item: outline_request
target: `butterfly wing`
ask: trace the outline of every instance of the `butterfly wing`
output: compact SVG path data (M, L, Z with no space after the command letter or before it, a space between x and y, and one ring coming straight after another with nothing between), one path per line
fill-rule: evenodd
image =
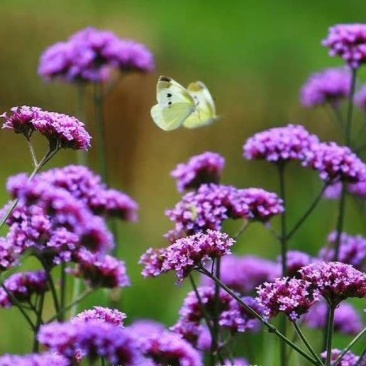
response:
M207 87L202 82L198 81L197 82L193 82L188 85L187 89L195 101L196 107L194 112L184 121L183 126L187 128L195 128L207 125L212 123L218 119L214 102L212 97Z
M195 101L188 91L181 85L172 79L164 76L161 76L158 81L157 86L157 99L158 103L151 108L151 115L154 122L162 129L166 131L173 130L181 126L184 121L195 111Z

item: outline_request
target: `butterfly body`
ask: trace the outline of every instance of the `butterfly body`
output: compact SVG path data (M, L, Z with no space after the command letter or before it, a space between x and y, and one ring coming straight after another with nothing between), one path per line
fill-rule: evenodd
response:
M157 104L151 108L151 115L154 122L162 129L166 131L170 131L178 128L182 126L189 128L194 128L203 126L211 123L217 119L214 102L206 86L201 82L195 82L190 84L186 89L177 82L170 78L165 76L160 76L157 85Z

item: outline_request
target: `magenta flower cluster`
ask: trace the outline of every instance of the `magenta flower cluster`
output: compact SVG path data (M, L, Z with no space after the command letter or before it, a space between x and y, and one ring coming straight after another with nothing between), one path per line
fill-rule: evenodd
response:
M67 82L103 82L109 79L113 68L122 72L136 71L143 72L151 72L154 68L154 59L152 53L142 44L128 40L121 39L112 32L108 31L103 31L90 27L80 31L72 36L65 42L59 42L53 45L46 50L41 57L38 72L46 80L52 80L57 78Z
M204 153L193 157L186 163L178 164L176 168L171 172L171 176L176 179L178 191L182 193L186 190L199 188L202 184L209 183L213 183L218 184L220 180L221 174L225 164L225 160L220 154L209 152Z
M339 24L329 28L328 37L322 41L322 45L330 49L329 54L332 56L340 56L352 68L356 69L366 62L366 24Z
M139 263L145 266L142 272L143 277L156 276L171 271L175 271L177 277L179 282L183 280L192 270L204 265L208 260L218 258L230 253L230 248L236 242L226 234L216 231L208 230L204 233L199 233L183 238L177 240L176 242L165 249L159 251L158 255L153 249L149 249L141 258Z
M123 313L116 309L112 309L104 307L98 306L94 306L94 308L86 310L80 313L70 321L73 323L94 321L98 321L102 323L106 323L111 324L115 326L122 327L124 326L124 320L128 316L124 313Z
M344 99L348 97L350 93L351 83L351 76L348 69L332 68L312 75L305 83L301 90L301 95L300 99L303 106L310 108L322 105L329 103L336 106Z
M247 140L243 147L243 154L246 159L251 160L263 159L273 163L278 163L291 160L302 160L312 144L318 143L318 138L314 135L310 134L302 125L290 125L283 127L275 127L256 134Z
M58 354L50 352L44 352L46 353L35 354L31 354L19 356L15 355L6 354L0 357L0 366L12 366L16 365L21 366L69 366L69 362L68 359Z
M54 112L48 112L36 107L21 106L12 108L9 117L5 112L1 117L7 121L3 124L3 128L12 130L18 134L23 134L28 140L34 131L36 131L47 138L52 149L59 148L66 148L86 150L90 147L90 143L91 137L84 127L84 124L75 118L67 115Z

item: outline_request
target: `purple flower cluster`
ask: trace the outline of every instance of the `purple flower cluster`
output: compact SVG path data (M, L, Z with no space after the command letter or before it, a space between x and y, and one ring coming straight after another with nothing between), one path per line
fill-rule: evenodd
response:
M99 357L103 357L108 362L112 364L118 364L129 365L138 364L140 360L140 353L138 349L138 344L134 337L128 331L121 327L105 322L98 321L93 321L70 323L52 323L41 326L38 336L38 341L45 346L51 351L58 353L71 361L76 358L79 362L82 359L88 359L92 361Z
M90 27L80 31L72 36L65 42L58 42L50 47L42 54L38 70L39 74L46 80L52 80L58 78L67 82L104 82L110 78L112 69L116 69L122 72L136 71L143 72L151 72L154 68L154 61L152 53L142 44L128 40L120 39L113 32L107 31L103 31Z
M165 211L171 221L175 223L175 229L169 232L166 237L172 242L181 237L210 229L220 231L222 227L222 222L227 219L242 219L265 222L269 220L272 216L280 214L284 211L282 201L276 194L257 188L239 189L229 186L210 184L203 184L197 191L188 193L183 196L181 201L172 209Z
M360 235L353 236L345 233L341 233L340 240L339 255L338 260L343 263L349 264L356 268L356 269L363 270L366 258L366 239ZM332 247L326 246L320 250L319 255L320 258L325 261L329 261L333 260L335 255L335 251ZM328 240L331 245L334 245L337 237L337 232L333 232L329 235Z
M327 47L331 56L340 56L351 67L355 69L359 67L362 64L366 62L366 24L340 24L330 27L328 37L322 41L323 46Z
M211 319L213 314L211 313L215 307L215 286L206 286L197 288L199 299L194 291L189 292L182 307L179 312L180 316L178 321L171 329L179 334L185 339L191 343L196 345L202 333L206 329L201 323L205 318L202 306L204 306L207 314ZM260 328L258 320L235 300L230 295L221 290L219 297L219 325L225 329L232 333L249 331L247 330L256 331ZM252 297L243 297L241 300L257 312L260 313L260 308L257 302Z
M216 153L206 152L200 155L194 156L185 164L180 164L171 172L171 176L177 180L177 189L181 193L189 189L198 189L202 184L209 183L213 183L218 184L220 180L222 170L224 169L225 160L222 156Z
M16 133L23 134L28 140L34 131L36 131L47 138L52 149L59 148L66 148L86 150L90 147L90 143L91 137L85 129L84 124L75 118L67 115L54 112L48 112L35 107L22 106L12 108L9 116L5 113L1 116L7 121L3 124L3 128L11 129Z
M361 182L354 183L350 183L346 184L346 186L347 192L353 195L361 198L364 199L366 198L366 181L359 181ZM337 182L327 187L324 193L323 197L326 199L336 200L340 198L341 196L342 188L342 184L341 182Z
M345 182L355 183L366 180L366 166L348 147L340 146L333 142L329 143L321 143L313 144L310 149L306 151L305 158L303 161L303 165L318 171L320 174L321 179L330 182L344 181Z
M97 253L95 254L85 249L80 249L75 256L75 260L77 264L76 268L70 271L74 276L83 278L90 287L95 288L108 288L125 287L130 285L130 282L126 272L125 263L109 255L105 255Z
M74 324L81 322L98 321L104 323L108 323L119 327L123 327L124 320L127 316L126 314L121 312L116 309L112 309L99 306L94 306L94 309L86 310L76 315L77 316L70 321Z
M316 288L325 299L329 305L335 307L342 301L348 298L353 297L361 298L366 297L366 274L359 271L350 265L338 262L317 262L302 268L300 271L302 278Z
M286 252L286 273L288 277L298 277L299 275L298 271L303 267L315 261L315 259L313 258L308 254L300 251L294 250ZM277 259L279 263L281 268L282 268L282 259L279 255L278 259Z
M22 356L6 354L0 357L0 366L15 366L13 365L22 366L50 366L48 365L57 366L69 366L69 361L61 355L54 353L47 352L47 353L34 354L22 355Z
M319 291L314 288L311 288L311 283L302 279L284 277L275 279L274 282L267 282L258 287L257 293L258 293L257 301L263 308L264 316L269 319L275 317L280 312L282 312L288 316L291 321L297 321L301 315L306 313L313 304L314 302L318 300Z
M358 363L360 357L356 355L349 351L342 357L342 360L336 365L343 366L364 366L364 362ZM332 349L331 352L331 361L336 361L338 357L344 352L338 349ZM326 360L327 355L327 351L321 353L321 357Z
M305 83L301 90L301 101L302 105L309 108L319 106L328 103L336 105L341 101L349 96L351 85L351 76L349 70L336 68L330 68L332 69L327 69L319 73L313 74Z
M16 249L12 243L8 238L0 237L0 272L16 266L17 264L18 266L18 256L19 256Z
M256 287L264 282L273 280L279 273L278 267L276 263L256 256L244 256L240 257L235 255L227 255L221 259L220 270L220 278L223 283L232 289L242 294L249 294L254 291ZM206 286L208 285L212 285L213 281L206 276L202 276L202 285Z
M179 282L183 280L191 271L199 266L203 266L208 260L218 258L230 253L230 248L236 242L226 234L216 231L208 230L204 233L199 233L183 238L179 239L174 243L156 255L156 251L149 249L141 258L139 263L144 265L145 267L142 273L144 277L154 276L171 271L175 271Z
M362 330L364 326L361 318L359 314L353 306L343 301L335 310L334 321L334 331L345 334L352 335L356 335ZM318 302L312 306L308 313L303 317L304 322L308 327L318 329L324 329L327 324L328 311L328 307L326 303L322 302Z
M36 272L29 272L17 273L11 276L4 281L3 285L0 289L0 308L9 308L14 304L14 300L18 302L28 302L34 294L43 294L49 290L47 276L44 271L40 271Z
M262 159L275 163L278 163L291 160L302 160L311 145L318 142L318 138L314 135L310 134L302 125L290 125L289 126L272 128L256 134L248 139L243 148L243 154L245 158L249 160Z

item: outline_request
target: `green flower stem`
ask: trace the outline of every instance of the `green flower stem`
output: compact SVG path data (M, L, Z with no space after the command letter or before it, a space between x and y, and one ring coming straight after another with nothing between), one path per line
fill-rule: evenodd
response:
M32 160L34 168L35 167L38 165L38 160L36 156L34 148L32 143L30 137L27 138L28 145Z
M206 275L209 277L230 295L243 307L252 315L256 318L268 329L269 333L273 333L286 343L312 364L317 366L321 365L318 361L314 359L306 353L299 347L279 331L278 331L276 327L266 321L262 316L249 306L243 302L241 298L234 292L217 278L215 275L212 274L202 266L196 269L201 273Z
M218 283L215 283L214 305L213 310L212 319L213 317L213 328L211 344L210 361L210 366L216 366L216 355L218 350L219 338L219 322L220 300L220 287ZM214 261L216 265L215 272L215 276L220 280L220 265L221 263L220 258L216 258Z
M65 269L65 263L62 263L60 266L60 305L59 303L60 309L60 315L59 319L60 321L64 321L64 314L62 310L65 306L66 300L67 279Z
M279 186L280 196L284 202L284 206L285 210L281 216L281 233L280 237L281 251L282 273L283 277L287 275L287 252L288 248L287 231L286 192L285 185L285 169L286 163L280 163L278 166L279 182ZM280 340L280 362L281 366L288 366L288 360L286 354L286 343L282 340ZM283 314L280 318L280 330L283 335L286 336L287 330L287 324L286 319Z
M41 294L39 304L36 304L36 312L37 318L35 327L36 329L34 333L33 346L33 353L38 353L39 351L39 343L37 338L37 334L41 325L43 324L42 315L44 302L45 294Z
M331 183L327 182L323 185L323 186L321 190L304 214L293 227L287 234L287 240L290 240L292 237L302 225L314 210L319 202L320 202L322 197L325 190L329 185Z
M348 103L348 106L346 120L345 131L344 142L346 146L350 146L351 145L352 135L352 128L353 106L353 102L355 91L356 83L357 69L352 68L351 81L351 85Z
M26 312L23 308L22 305L5 286L4 283L1 283L1 287L3 288L5 292L9 297L14 305L19 309L22 314L33 332L34 333L36 333L36 328L32 321Z
M99 163L99 170L103 180L109 186L108 168L106 150L106 145L104 119L104 103L103 92L102 87L104 86L100 83L93 83L93 93L94 109L96 126L97 134L97 151Z
M249 225L249 221L245 220L242 225L238 231L233 237L233 239L238 240L241 235L245 232Z
M333 335L334 321L335 307L333 306L329 306L328 316L328 320L326 330L327 330L326 347L326 351L327 353L325 366L331 366L332 341Z
M299 326L296 321L292 322L292 323L294 326L295 330L297 334L304 344L309 351L312 355L319 363L321 365L323 364L322 360L320 358L314 350L302 332L300 327Z
M334 261L337 261L339 256L340 247L341 241L341 235L343 230L344 224L345 215L346 201L346 195L347 191L346 184L345 182L342 182L342 188L339 203L338 215L336 229L336 237L334 247L335 245Z
M332 116L335 121L339 126L340 129L343 135L345 133L343 123L343 119L341 113L341 112L338 106L331 103L329 103L330 110L332 114Z
M91 293L92 291L91 289L87 289L81 294L71 303L64 307L65 308L60 309L60 313L61 311L64 315L69 309L72 309L75 305L79 303ZM59 318L59 313L58 313L56 314L48 320L47 321L46 323L49 323Z
M86 124L86 113L85 102L86 88L86 84L80 82L77 86L77 113L78 119L82 122ZM87 160L87 152L83 150L77 150L77 164L87 166L88 161Z
M364 350L365 351L363 351L355 365L356 366L361 366L363 361L365 360L366 351L366 347Z
M82 282L79 278L75 277L74 276L73 283L73 288L72 295L72 299L77 299L79 296L81 292L82 286ZM75 303L70 309L70 316L71 318L75 316L78 310L78 303Z
M333 366L338 366L344 356L354 345L366 332L366 326L364 329L360 331L357 335L349 344L337 358L334 363ZM366 352L366 348L360 357L359 361L357 362L355 366L357 366L360 362L361 364L362 359Z

